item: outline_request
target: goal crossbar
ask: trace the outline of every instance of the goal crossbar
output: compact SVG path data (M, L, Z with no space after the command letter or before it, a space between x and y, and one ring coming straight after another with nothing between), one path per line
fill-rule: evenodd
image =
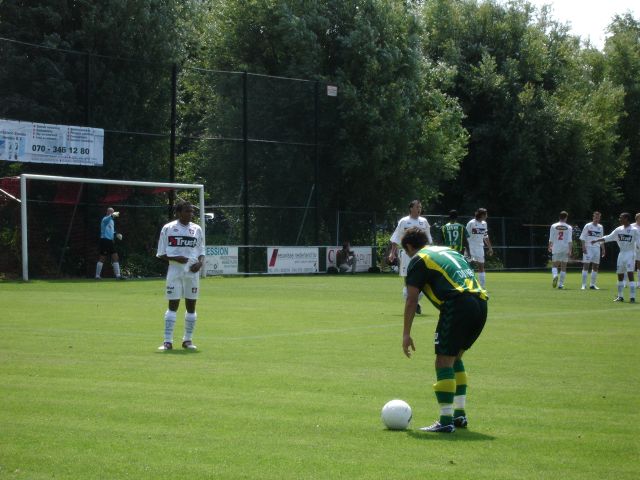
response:
M74 177L56 176L33 174L21 174L20 179L21 224L22 256L22 276L24 281L28 281L29 277L28 272L28 237L27 220L28 216L27 203L27 180L35 180L59 182L80 183L146 187L151 188L155 187L175 189L194 189L199 190L200 227L201 225L204 239L205 229L205 209L204 184L193 184L160 182L138 181L118 180Z

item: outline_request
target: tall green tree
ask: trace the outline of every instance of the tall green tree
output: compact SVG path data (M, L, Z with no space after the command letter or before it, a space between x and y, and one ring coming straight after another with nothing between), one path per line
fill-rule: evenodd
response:
M610 36L607 38L605 46L606 71L609 78L624 90L624 115L620 117L618 124L620 139L619 148L627 150L629 157L629 164L623 179L620 184L624 192L624 197L620 204L620 208L630 210L634 213L640 210L640 189L637 182L640 177L640 20L629 14L615 16L609 27Z
M422 51L420 18L413 9L413 2L368 0L283 2L284 1L231 1L216 4L204 25L202 64L210 69L251 72L319 81L321 86L320 127L322 184L317 185L322 203L325 207L386 212L390 209L402 209L407 200L416 197L428 202L438 195L440 181L454 177L465 151L466 133L461 126L462 112L455 98L443 92L439 84L449 80L451 71L425 59ZM249 105L264 104L267 117L255 110L249 120L249 130L269 121L280 126L278 136L267 129L261 130L273 139L309 139L313 92L291 82L288 89L265 88L264 93L250 99ZM214 109L204 113L205 131L218 131L215 120L236 115L238 108L237 100L222 99L218 94L203 92L197 80L192 80L189 97L209 98ZM264 184L252 191L251 202L277 203L284 201L299 205L306 200L309 189L290 197L295 188L285 188L272 177L263 176ZM275 155L251 158L252 182L261 182L260 176L252 173L283 164L283 151ZM338 85L338 98L325 97L324 88L328 82ZM314 166L292 160L286 171L292 173L295 165L308 171ZM202 167L220 171L218 162ZM290 113L296 111L305 113L300 119ZM297 174L309 181L301 170ZM296 175L286 179L295 182ZM191 77L202 78L199 72Z
M617 139L615 126L621 113L621 91L603 77L601 68L591 68L592 55L585 55L577 38L568 35L566 26L553 22L545 9L539 14L527 2L513 1L505 5L489 2L436 0L425 4L424 13L426 29L424 38L426 51L435 60L451 66L457 73L449 92L460 100L466 116L464 124L470 134L469 152L455 181L445 187L443 207L457 206L469 212L481 205L505 215L545 218L567 208L576 216L584 215L605 197L615 198L618 193L616 180L624 170L624 157L615 147Z

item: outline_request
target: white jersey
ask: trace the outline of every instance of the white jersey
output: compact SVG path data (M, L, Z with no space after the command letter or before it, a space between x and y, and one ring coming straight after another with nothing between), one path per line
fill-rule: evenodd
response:
M636 260L640 261L640 237L639 240L636 244ZM639 231L639 237L640 235L640 224L636 223L631 225L631 226L635 228Z
M594 222L590 222L583 227L581 234L579 238L585 242L585 246L588 247L592 246L590 241L596 240L603 237L604 233L603 226L600 224L594 224Z
M484 240L488 235L488 227L486 221L483 220L481 221L475 219L471 219L466 225L466 229L469 234L468 240L470 249L476 250L480 249L484 249Z
M205 246L201 226L191 222L187 225L184 225L177 220L164 225L160 234L157 253L158 257L165 255L169 257L182 256L192 260L196 260L201 256L205 254Z
M631 225L625 227L621 225L615 229L612 233L604 237L605 242L610 242L614 241L618 244L621 254L632 252L635 254L635 252L640 242L640 231Z
M569 252L572 239L572 227L565 222L560 221L553 224L550 229L549 240L552 244L552 253L560 253Z
M391 242L400 245L405 232L410 228L416 227L425 232L429 244L433 243L430 231L430 225L427 219L421 216L415 219L409 216L402 217L390 239Z

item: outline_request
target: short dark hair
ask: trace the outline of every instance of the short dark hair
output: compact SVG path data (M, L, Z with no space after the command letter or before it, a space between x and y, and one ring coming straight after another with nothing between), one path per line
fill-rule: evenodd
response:
M481 216L487 214L487 209L485 208L478 208L475 213L475 218L477 219Z
M457 219L458 215L458 214L457 210L453 209L449 211L449 218L450 220L454 220Z
M624 212L620 214L620 217L622 217L626 218L627 221L631 222L632 218L631 214L627 212Z
M568 218L568 212L567 212L563 210L563 211L560 212L559 217L560 219L565 220Z
M426 233L422 230L416 227L407 229L401 241L402 247L406 250L407 245L411 245L414 249L418 250L426 246L427 242L427 238Z
M176 213L177 214L187 207L192 205L191 203L185 200L181 199L179 199L176 203L174 208Z
M409 208L413 208L415 205L420 204L421 204L421 201L417 199L413 199L409 204Z

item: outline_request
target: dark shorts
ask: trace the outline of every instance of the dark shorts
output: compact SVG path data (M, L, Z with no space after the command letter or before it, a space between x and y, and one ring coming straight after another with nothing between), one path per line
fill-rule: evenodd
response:
M114 241L109 239L101 238L99 242L99 254L103 256L109 256L115 253Z
M462 350L466 350L470 348L482 332L487 316L487 301L470 294L462 294L444 302L441 307L434 341L436 354L455 356Z

